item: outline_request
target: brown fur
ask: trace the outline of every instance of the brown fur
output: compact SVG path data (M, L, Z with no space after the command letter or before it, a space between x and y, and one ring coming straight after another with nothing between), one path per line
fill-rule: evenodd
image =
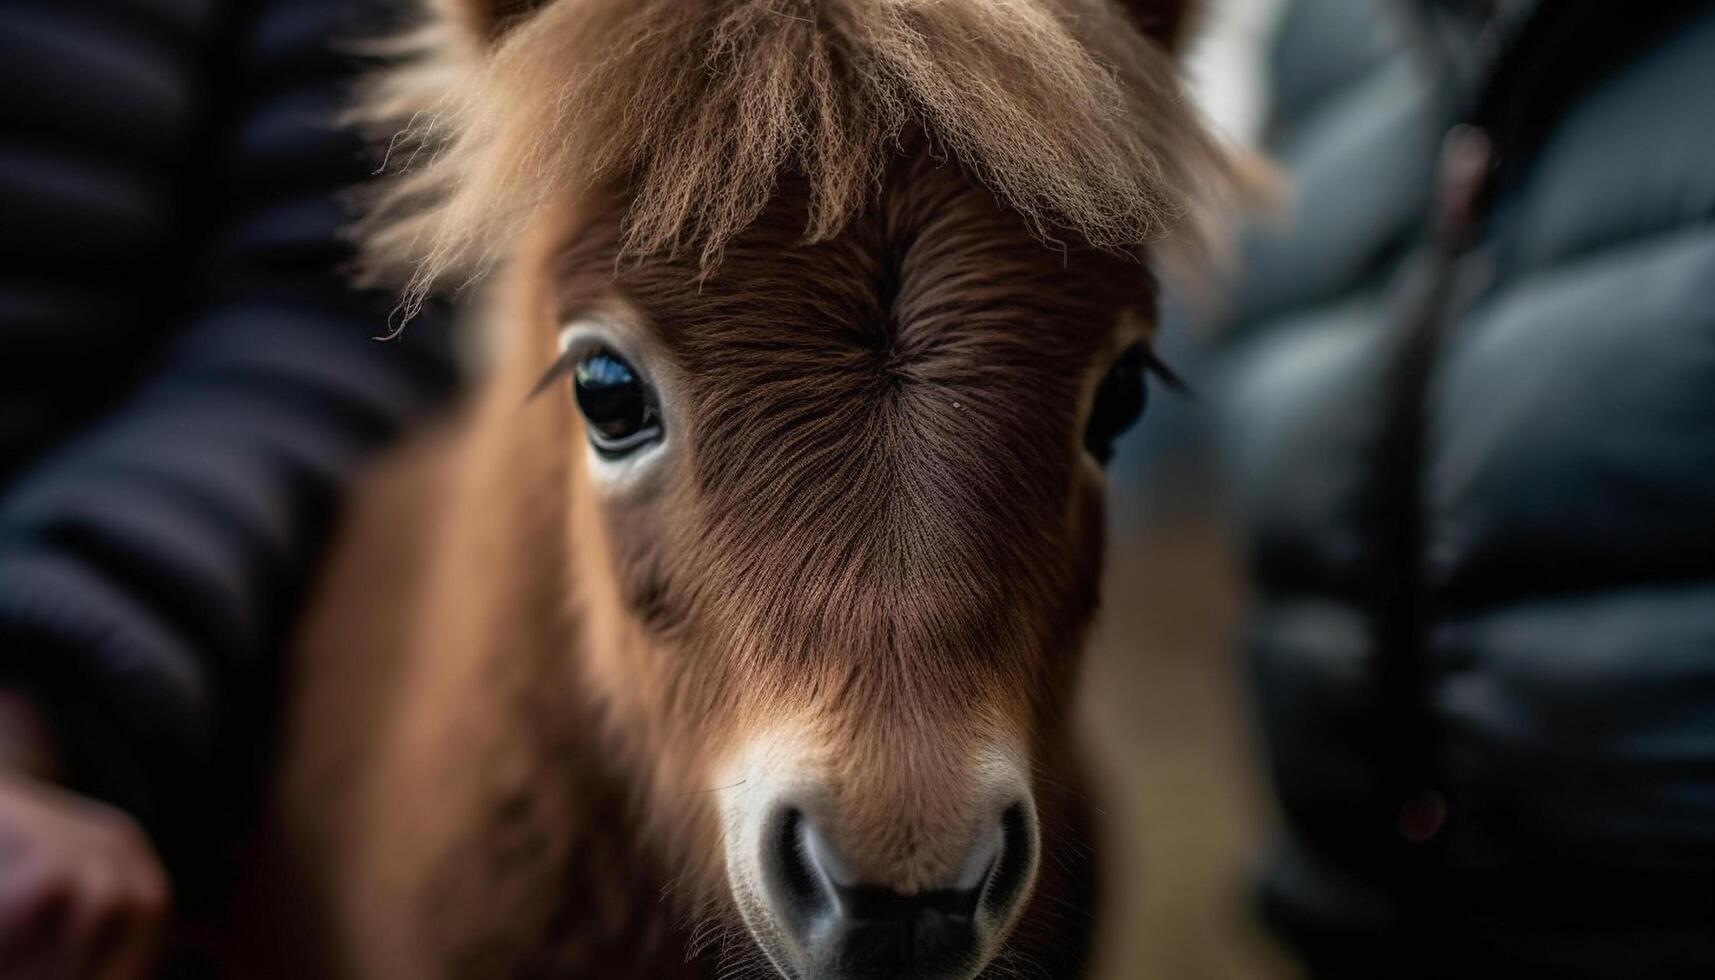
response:
M1044 237L1063 229L1099 247L1126 249L1168 237L1225 181L1225 165L1178 94L1167 55L1128 26L1124 12L1102 0L566 0L519 14L520 4L502 5L515 24L490 50L486 34L472 43L468 28L496 16L493 5L454 5L468 16L432 20L404 46L403 66L380 79L357 116L389 139L393 176L377 199L364 239L371 269L408 274L412 304L438 282L482 271L548 204L626 186L624 250L638 254L689 247L707 265L767 205L783 172L802 175L810 200L802 231L807 242L830 238L874 195L883 169L907 131L928 132L937 151L958 160ZM1149 24L1151 10L1168 11L1176 30L1185 4L1135 3L1134 21Z
M970 759L992 743L1017 743L1028 753L1045 859L1029 904L994 972L1041 966L1073 974L1088 944L1095 892L1090 819L1069 736L1070 695L1101 563L1101 476L1080 445L1092 391L1117 352L1152 322L1153 285L1127 244L1182 206L1201 145L1183 119L1153 117L1135 139L1109 140L1136 101L1118 73L1119 103L1083 103L1082 67L1046 74L1074 104L1052 121L1013 45L1086 59L1124 50L1151 85L1169 85L1144 42L1105 10L1027 5L1009 27L973 0L881 1L874 10L975 41L949 58L967 86L1007 76L1000 100L1031 111L950 130L926 105L866 120L857 143L817 141L852 131L845 89L870 76L830 75L820 124L782 135L740 126L741 142L785 139L767 158L719 155L698 136L677 144L658 119L593 114L616 132L589 160L492 164L525 187L472 187L471 160L501 151L529 155L518 134L449 135L417 233L398 223L410 191L394 189L380 250L425 233L431 270L450 236L509 233L489 321L506 327L499 369L450 433L391 464L359 493L295 659L279 795L259 887L320 914L277 924L277 956L245 973L373 978L672 977L762 964L726 884L714 779L723 761L761 733L786 724L814 745L812 765L864 877L909 892L947 879L974 819ZM556 326L594 310L632 325L674 399L673 456L646 492L604 495L591 484L580 418L563 384L525 400L556 355ZM817 7L847 34L747 20L767 5L730 2L728 47L816 74L814 50L849 49L881 22L868 6L832 0ZM562 0L505 27L486 5L465 6L468 44L499 44L496 65L563 30L574 45L620 12L598 0ZM637 3L669 37L715 8ZM594 99L618 83L598 71L553 92ZM623 76L657 55L623 50L611 62ZM798 111L804 87L788 85L769 112ZM738 90L699 75L715 106ZM1180 110L1153 88L1143 102L1170 116ZM736 190L708 197L720 166ZM583 25L553 19L561 7L589 14ZM1065 152L1075 124L1089 142L1069 158ZM583 177L535 186L574 165ZM1034 169L1057 153L1058 178ZM799 39L776 51L772 31Z

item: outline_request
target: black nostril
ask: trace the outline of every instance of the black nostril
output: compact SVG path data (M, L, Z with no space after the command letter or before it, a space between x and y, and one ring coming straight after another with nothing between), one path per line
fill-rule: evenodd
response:
M1014 805L1003 813L1001 821L1002 842L997 859L989 875L981 901L986 910L997 917L1004 916L1018 900L1029 881L1035 851L1030 821L1022 806Z
M781 825L780 838L776 845L780 851L782 873L788 887L797 897L807 900L813 899L821 893L814 874L808 863L808 855L803 851L801 834L802 816L796 810L788 812Z
M813 919L833 911L834 897L828 893L807 849L804 817L799 810L788 808L779 812L773 821L774 829L768 836L762 862L766 885L776 909L794 932L802 932Z

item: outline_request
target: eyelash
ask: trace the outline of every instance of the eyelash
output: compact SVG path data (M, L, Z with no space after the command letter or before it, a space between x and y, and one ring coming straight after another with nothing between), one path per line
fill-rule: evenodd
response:
M1151 346L1145 344L1143 348L1144 367L1147 372L1170 390L1188 397L1196 397L1196 392L1183 377L1162 359Z
M574 347L566 350L555 360L526 396L526 402L534 399L568 374L575 366L579 357L587 353Z

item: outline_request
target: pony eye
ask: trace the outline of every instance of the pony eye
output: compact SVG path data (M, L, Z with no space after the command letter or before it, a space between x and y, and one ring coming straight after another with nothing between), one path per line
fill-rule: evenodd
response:
M586 421L590 440L595 449L605 457L621 457L660 439L662 432L655 396L634 368L620 356L606 347L589 352L577 361L573 370L573 387L577 404Z
M1105 464L1112 458L1115 440L1138 420L1145 408L1148 394L1146 380L1147 360L1143 346L1139 344L1129 348L1118 358L1097 390L1084 438L1085 449L1099 462Z

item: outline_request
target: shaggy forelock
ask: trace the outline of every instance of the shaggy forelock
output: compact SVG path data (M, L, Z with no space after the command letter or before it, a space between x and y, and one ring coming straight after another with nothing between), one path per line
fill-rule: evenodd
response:
M1190 209L1224 183L1226 170L1178 93L1168 56L1106 0L554 0L493 42L470 35L453 17L436 20L408 41L402 64L378 80L357 116L389 140L389 171L363 229L367 270L378 277L405 277L412 306L445 279L481 274L545 205L617 188L630 200L622 238L624 256L691 250L705 270L765 206L784 173L803 177L809 193L804 239L829 239L875 194L880 176L906 131L927 133L936 152L962 165L1047 239L1069 232L1098 247L1126 249L1177 233Z

